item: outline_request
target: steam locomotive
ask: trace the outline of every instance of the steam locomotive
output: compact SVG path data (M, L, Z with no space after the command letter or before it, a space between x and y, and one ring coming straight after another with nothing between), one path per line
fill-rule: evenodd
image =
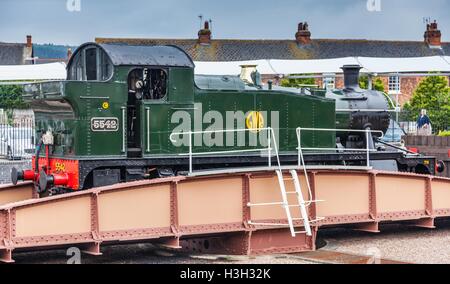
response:
M358 85L359 66L344 66L346 89L330 91L318 89L304 89L300 92L296 89L282 88L270 84L263 86L257 72L252 72L247 80L231 76L194 76L194 62L184 51L174 46L136 46L87 43L78 48L68 63L67 80L28 85L25 89L25 99L30 102L35 114L37 147L32 169L21 171L14 169L11 174L13 184L22 181L34 181L40 194L56 194L144 179L186 174L191 164L197 169L210 169L267 165L268 158L274 161L278 158L258 151L276 145L282 165L297 165L299 145L298 128L304 129L300 142L300 148L304 148L304 162L308 165L345 165L364 166L367 160L365 149L370 149L371 166L377 169L435 174L435 158L411 155L404 151L383 151L377 147L379 139L387 129L390 121L389 100L383 93L361 90ZM341 129L342 131L322 131L318 129ZM188 159L188 152L200 154ZM326 152L313 149L332 149ZM275 132L273 141L269 131Z

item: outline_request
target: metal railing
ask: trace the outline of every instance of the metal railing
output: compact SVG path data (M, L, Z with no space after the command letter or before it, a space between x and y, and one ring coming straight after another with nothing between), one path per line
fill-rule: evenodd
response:
M230 150L203 152L194 152L193 137L194 135L234 133L254 133L255 129L214 130L208 131L195 131L172 133L169 138L172 143L177 143L175 136L188 136L188 153L179 154L179 156L187 156L189 159L189 174L192 175L194 171L193 168L193 159L197 156L219 155L247 153L267 152L268 158L268 167L272 169L272 160L274 155L277 163L276 169L281 170L283 169L280 158L278 144L276 138L274 128L267 128L256 129L258 132L267 131L267 147L252 149ZM371 169L370 162L370 154L378 151L375 149L370 149L370 143L365 143L367 144L365 149L338 148L310 148L302 146L302 132L308 131L319 132L325 132L340 133L338 132L364 133L367 141L371 140L371 134L378 134L382 139L384 135L383 131L369 130L335 129L305 128L299 128L296 129L296 133L298 145L296 149L298 154L298 169L307 169L304 158L304 151L333 152L361 152L366 154L366 169Z
M20 119L9 122L2 121L0 124L0 159L17 160L30 159L34 153L35 149L35 137L34 119Z
M298 144L297 151L298 149L298 166L300 167L304 166L306 167L303 154L303 151L335 152L337 151L344 152L365 152L366 156L366 161L367 169L371 169L370 162L370 153L377 152L377 149L371 149L368 142L371 138L372 134L380 134L381 140L384 136L384 133L382 131L372 130L363 130L341 129L330 129L308 128L300 128L300 127L296 129ZM366 140L366 149L339 148L312 148L302 147L302 132L306 131L312 132L316 132L349 133L364 133Z
M174 136L184 136L188 135L188 144L189 152L185 154L180 154L180 156L189 156L189 174L192 175L193 173L193 157L196 156L214 155L227 154L250 153L254 152L254 153L267 151L268 155L268 165L271 169L272 165L272 151L275 150L275 155L277 159L277 166L280 171L282 169L280 160L279 155L279 151L274 129L269 127L270 128L250 129L243 129L223 130L184 132L172 133L169 138L172 143L176 143L178 141L174 139ZM267 136L268 146L264 148L251 149L239 150L229 150L210 152L200 152L194 153L193 146L193 135L215 134L222 133L222 134L229 133L251 133L256 131L260 132L263 131L267 131Z

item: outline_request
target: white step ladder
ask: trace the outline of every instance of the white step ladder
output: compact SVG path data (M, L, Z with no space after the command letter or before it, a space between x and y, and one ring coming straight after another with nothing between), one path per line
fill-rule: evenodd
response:
M305 202L301 188L301 185L299 180L298 175L296 170L290 170L291 178L285 179L282 170L277 170L276 172L282 197L282 202L269 203L257 204L248 204L249 207L264 206L272 206L281 205L285 210L288 222L288 224L277 224L261 223L247 222L251 225L260 226L288 226L290 229L292 237L295 237L299 234L305 234L305 232L307 236L312 236L311 222L308 213L307 208L308 204L314 203L311 201ZM286 189L285 181L293 181L295 189L295 191L291 192L287 192ZM306 230L301 232L295 230L295 221L303 221L303 225ZM293 205L289 204L289 200L288 196L294 193L297 197L298 204ZM292 218L291 208L298 208L301 218Z

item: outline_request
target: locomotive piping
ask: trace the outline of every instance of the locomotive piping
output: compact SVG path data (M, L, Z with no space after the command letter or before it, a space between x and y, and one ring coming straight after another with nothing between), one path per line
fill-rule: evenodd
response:
M39 160L40 152L42 148L43 144L43 142L42 138L41 138L39 143L36 149L35 158L35 172L38 173L39 173Z

